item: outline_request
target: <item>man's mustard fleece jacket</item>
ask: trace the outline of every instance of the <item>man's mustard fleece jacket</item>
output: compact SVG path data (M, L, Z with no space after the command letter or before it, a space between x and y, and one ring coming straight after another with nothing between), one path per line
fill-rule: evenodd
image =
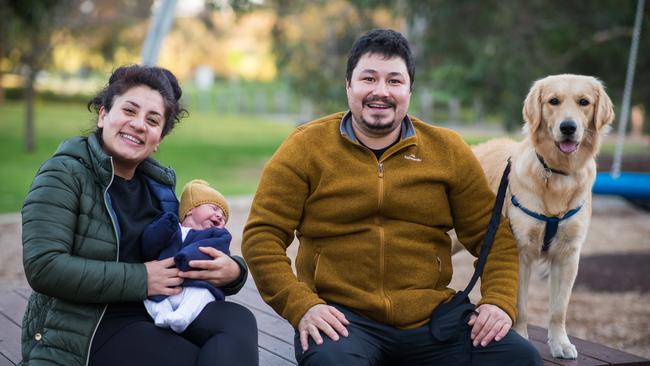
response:
M242 250L263 299L296 328L304 313L315 304L336 303L382 323L405 329L423 326L429 320L432 310L452 296L455 291L447 287L452 277L449 230L455 228L459 239L474 256L478 255L495 200L480 166L470 149L457 133L407 117L402 124L401 140L377 159L371 150L358 143L350 125L351 119L340 112L298 127L278 149L264 169L244 232ZM507 219L503 217L483 273L481 284L482 303L495 304L515 320L518 267L517 249ZM286 250L296 234L300 242L296 262L297 277L293 272Z

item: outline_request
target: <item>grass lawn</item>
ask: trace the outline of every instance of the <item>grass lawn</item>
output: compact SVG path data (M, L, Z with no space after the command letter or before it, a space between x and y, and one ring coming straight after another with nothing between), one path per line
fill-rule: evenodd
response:
M195 178L205 179L226 195L253 194L256 188L262 166L293 128L292 121L278 121L250 115L218 115L197 112L182 120L164 140L155 156L162 163L175 169L177 176L177 191L179 195L185 182ZM68 137L83 134L93 129L96 119L82 104L39 103L36 107L36 151L29 154L24 152L23 142L24 130L24 105L20 103L7 103L0 107L0 199L0 213L19 211L30 184L40 165L53 154L59 144Z
M275 120L257 115L237 115L231 114L217 115L213 112L192 112L188 118L184 119L164 141L155 157L165 165L174 168L177 174L177 190L178 194L186 182L195 178L205 179L227 196L253 194L257 185L262 166L294 127L294 120ZM19 211L30 184L38 168L65 138L90 132L96 123L96 117L81 104L49 103L39 103L36 107L36 152L25 154L23 145L24 127L24 107L22 103L8 102L0 107L0 197L0 213ZM498 130L488 131L468 129L459 131L469 144L476 144L504 134ZM650 154L648 144L626 143L624 154L645 155ZM614 139L610 136L603 145L601 155L611 155L614 150ZM515 134L513 139L522 139L522 134Z

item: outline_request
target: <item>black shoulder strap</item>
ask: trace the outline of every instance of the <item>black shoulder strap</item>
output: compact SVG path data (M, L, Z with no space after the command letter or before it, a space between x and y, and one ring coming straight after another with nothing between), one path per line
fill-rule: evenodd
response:
M503 173L498 190L495 203L481 250L477 265L476 266L475 271L467 287L462 292L464 295L457 296L461 298L468 295L481 275L488 255L492 245L495 235L500 223L502 209L504 201L506 190L509 182L508 178L511 166L511 162L509 158Z

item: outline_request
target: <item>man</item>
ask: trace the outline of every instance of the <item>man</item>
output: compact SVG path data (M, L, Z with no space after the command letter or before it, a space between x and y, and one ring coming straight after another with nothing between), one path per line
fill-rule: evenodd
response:
M463 358L478 365L541 365L539 354L529 343L509 329L515 316L518 263L516 245L504 218L498 231L482 277L482 298L462 337L454 343L437 344L429 332L428 324L432 310L453 296L454 290L447 287L452 275L448 230L455 228L460 240L473 255L478 255L495 199L471 150L455 132L431 126L407 115L414 77L414 66L408 42L401 34L391 30L377 29L367 33L355 42L349 54L346 77L349 112L330 115L299 127L288 137L265 167L244 232L242 249L262 297L296 328L295 347L296 357L300 365L378 365L391 361L409 365L456 365ZM286 249L293 240L294 231L300 242L296 263L297 277L292 272Z

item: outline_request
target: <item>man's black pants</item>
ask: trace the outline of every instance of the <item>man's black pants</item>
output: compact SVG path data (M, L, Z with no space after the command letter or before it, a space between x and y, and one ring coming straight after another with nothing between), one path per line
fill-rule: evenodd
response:
M312 366L339 365L353 366L408 365L464 365L533 366L542 365L541 356L532 344L512 330L499 342L493 341L485 347L474 347L469 338L471 329L468 325L464 328L460 337L455 342L439 343L434 340L427 326L415 329L403 330L379 323L354 313L340 305L333 305L343 312L350 323L347 328L349 333L348 337L341 336L338 341L333 341L323 333L323 344L317 346L310 336L308 350L303 354L298 333L296 333L294 341L296 358L300 365Z

